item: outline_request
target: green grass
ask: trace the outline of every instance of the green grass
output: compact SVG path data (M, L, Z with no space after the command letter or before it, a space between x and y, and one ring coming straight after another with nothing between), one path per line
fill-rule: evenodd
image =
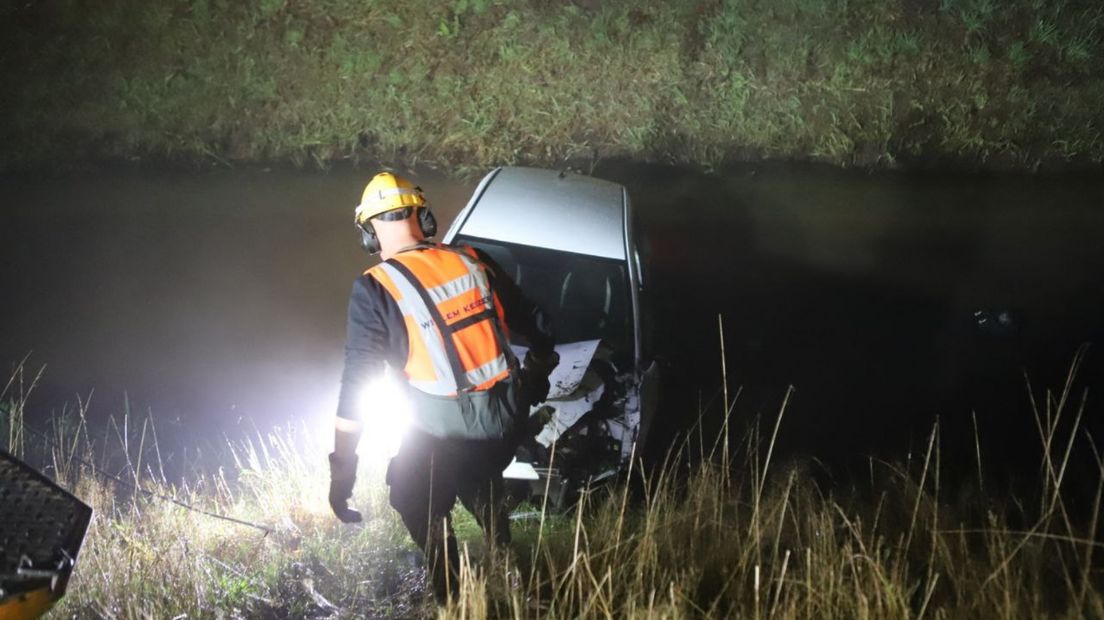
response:
M890 166L931 161L1018 168L1054 163L1104 161L1104 54L1104 6L1069 0L782 0L712 0L658 5L640 0L585 2L521 0L375 1L329 0L175 0L155 3L123 0L87 9L83 3L61 0L0 7L0 79L2 166L31 166L80 157L166 158L221 162L285 160L322 165L341 158L384 159L456 167L620 157L715 166L727 161L765 158L808 159L846 165Z
M487 550L471 519L457 511L464 580L458 603L436 612L414 549L387 503L381 470L365 458L355 499L368 516L363 527L341 525L331 516L324 497L327 483L324 448L309 442L309 433L282 431L226 445L226 465L173 485L158 473L156 432L145 422L114 425L113 441L94 439L79 409L45 438L26 431L22 421L26 401L17 381L3 392L0 419L9 450L38 461L97 511L59 615L82 617L333 617L550 618L695 617L794 618L1075 618L1104 616L1104 591L1097 557L1102 478L1070 481L1067 466L1072 450L1085 442L1071 377L1062 391L1041 398L1036 417L1043 454L1039 489L1032 497L997 499L981 478L954 491L944 487L938 425L914 456L899 463L871 462L868 480L833 486L817 485L809 464L778 465L773 456L786 405L769 425L769 436L753 427L730 455L714 450L712 459L688 461L684 445L658 470L634 470L627 485L590 490L568 514L547 514L513 523L515 541L509 549ZM126 493L93 474L81 461L98 463L151 491L270 528L270 534L205 516L158 499ZM1066 510L1066 487L1088 483L1096 489L1094 508L1079 517ZM630 485L645 489L638 498L628 491Z

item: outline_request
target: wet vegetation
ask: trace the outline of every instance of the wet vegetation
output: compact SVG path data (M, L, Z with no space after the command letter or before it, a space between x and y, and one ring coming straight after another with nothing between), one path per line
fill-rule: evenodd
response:
M1043 164L1104 162L1104 7L1074 0L706 0L661 4L632 0L452 0L445 2L382 0L200 0L88 2L53 0L4 4L0 11L1 165L42 165L76 157L166 158L208 161L283 160L321 164L350 156L474 167L516 162L544 163L616 156L714 166L733 159L790 158L875 166L944 163L1027 169Z
M486 549L473 523L458 512L465 581L459 601L438 614L443 618L769 617L774 618L1071 618L1104 616L1098 533L1104 461L1080 426L1083 403L1068 382L1063 391L1037 395L1036 421L1042 448L1037 490L1029 495L998 500L981 476L964 486L949 489L941 469L941 439L938 424L912 457L896 463L870 462L869 479L834 485L817 481L815 464L781 466L773 447L785 423L785 404L774 419L753 424L742 442L709 444L699 435L674 448L662 467L635 469L620 486L591 489L565 514L552 514L541 504L522 509L510 549ZM25 400L10 384L1 407L5 447L39 465L95 507L96 513L61 613L78 617L244 617L291 618L422 617L435 614L418 557L386 502L381 470L365 458L356 499L368 512L363 528L340 525L325 504L325 452L289 429L225 446L226 466L175 485L160 474L157 436L152 424L129 420L92 430L77 409L42 433L23 424ZM1074 449L1092 451L1097 471L1093 479L1076 479L1067 467ZM1090 510L1072 511L1065 501L1070 488L1095 488ZM165 500L165 496L255 525L227 522Z

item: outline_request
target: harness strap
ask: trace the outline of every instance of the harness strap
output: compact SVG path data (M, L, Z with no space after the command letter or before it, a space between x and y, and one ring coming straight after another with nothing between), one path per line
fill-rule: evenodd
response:
M515 376L520 372L520 362L514 354L508 339L502 329L501 322L493 303L486 312L490 315L484 318L482 312L472 317L466 318L453 326L453 332L473 324L483 318L491 319L492 329L500 350L505 357L508 365ZM466 264L474 264L486 277L490 270L485 265L470 254L454 246L423 240L403 251L426 249L437 249L457 255ZM419 292L435 319L440 316L435 306L428 297L424 289L408 269L403 268L402 273L414 286ZM451 338L447 338L446 346L455 351ZM389 264L396 263L395 259L388 259ZM447 331L441 330L442 336ZM442 324L438 323L439 330Z
M508 364L515 375L520 371L520 361L516 358L502 329L500 319L492 304L492 308L488 309L492 323L492 329L500 349L507 360ZM431 247L453 253L460 257L466 263L473 263L486 275L490 270L481 262L466 252L458 248L444 244L430 244Z
M497 320L497 314L492 307L491 309L482 311L464 318L448 327L449 330L453 333L459 332L465 328L485 320Z
M404 277L418 293L426 307L438 330L442 340L457 387L458 394L462 394L469 391L474 387L469 380L465 371L452 337L453 330L448 325L424 287L412 272L400 262L392 258L385 261Z

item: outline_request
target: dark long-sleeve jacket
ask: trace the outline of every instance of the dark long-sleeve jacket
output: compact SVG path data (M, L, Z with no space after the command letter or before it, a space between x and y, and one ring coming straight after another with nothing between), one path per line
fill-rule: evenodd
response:
M364 274L354 282L349 301L345 361L337 413L338 417L360 421L359 397L367 383L381 375L386 365L399 370L405 365L409 352L409 340L400 308L383 286L374 278ZM554 341L549 322L543 312L525 296L518 286L485 254L477 250L478 257L486 265L490 284L502 305L507 325L510 331L523 336L535 354L545 357L553 350Z

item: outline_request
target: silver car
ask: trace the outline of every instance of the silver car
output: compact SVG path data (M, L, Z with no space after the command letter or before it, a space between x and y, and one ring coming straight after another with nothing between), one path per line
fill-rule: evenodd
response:
M508 166L488 173L442 240L447 243L468 244L488 254L552 320L562 362L550 377L551 389L548 401L531 412L533 439L525 441L504 476L517 481L512 486L546 497L554 505L563 505L580 487L616 477L641 452L658 399L658 370L650 355L641 255L636 244L629 195L622 185L574 173ZM510 343L522 358L526 343L520 340Z

